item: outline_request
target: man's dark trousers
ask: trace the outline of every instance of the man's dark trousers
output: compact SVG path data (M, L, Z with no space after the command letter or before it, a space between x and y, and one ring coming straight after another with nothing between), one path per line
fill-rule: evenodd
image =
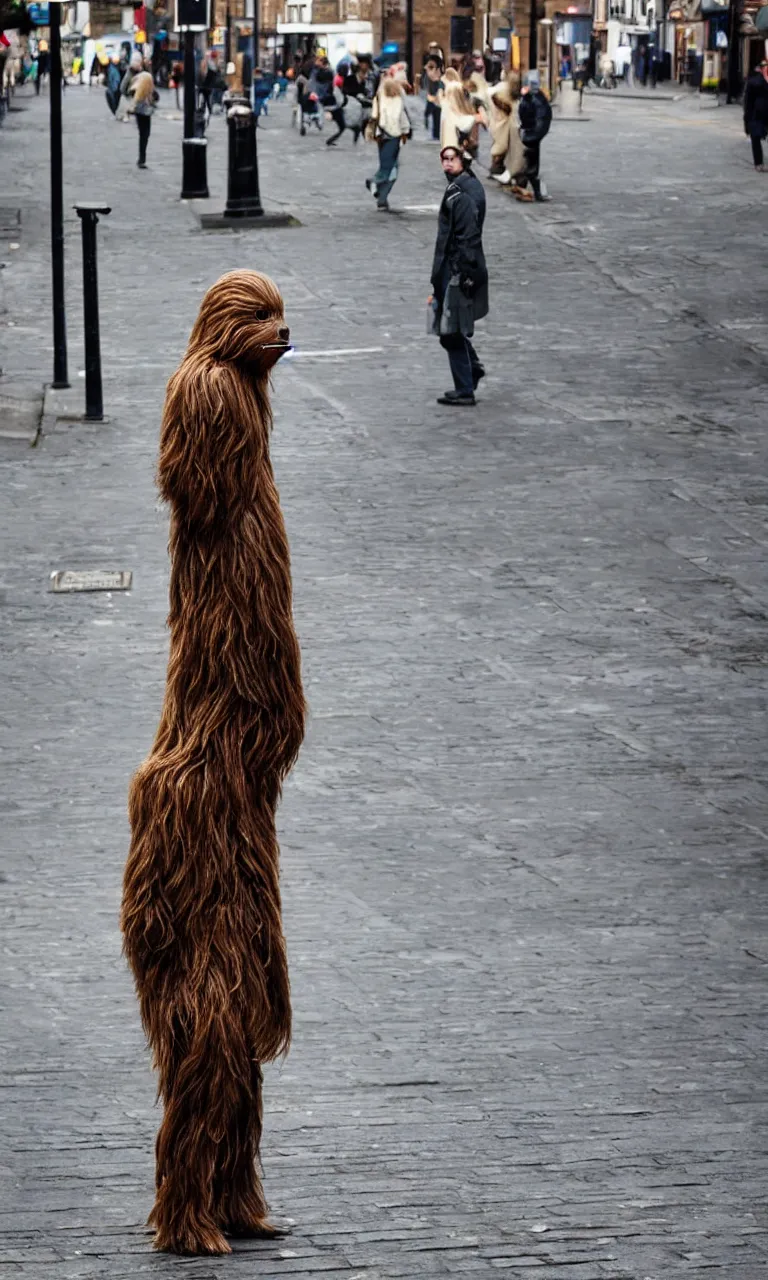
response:
M474 394L477 371L481 368L479 359L470 339L461 334L450 334L440 336L440 343L447 353L456 392L462 395L470 396Z
M534 195L538 199L541 193L541 186L539 177L540 161L540 141L523 144L526 163L525 177L527 182L530 182Z
M151 117L147 115L136 113L136 118L139 137L139 164L142 165L146 163L146 157L147 147L151 126Z
M765 125L761 122L752 122L749 126L749 133L752 149L753 159L755 166L763 166L764 160L762 142L765 135Z
M474 395L475 385L478 380L476 374L482 367L474 347L469 338L461 333L440 335L440 343L447 353L456 393L469 396ZM437 295L441 308L448 288L451 274L449 264L444 265Z

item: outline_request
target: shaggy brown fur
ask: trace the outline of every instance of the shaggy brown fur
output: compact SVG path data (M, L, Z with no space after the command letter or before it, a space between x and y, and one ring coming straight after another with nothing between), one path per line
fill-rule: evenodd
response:
M282 928L275 812L283 779L295 760L302 740L305 714L298 643L293 629L289 551L269 454L269 371L287 346L282 299L272 280L249 270L225 274L206 294L183 361L167 386L158 471L161 494L171 504L170 653L163 713L151 753L132 780L129 799L132 843L125 873L122 918L125 950L135 977L144 1025L158 1074L165 1113L156 1143L156 1201L150 1217L157 1249L187 1254L231 1252L224 1235L272 1235L258 1170L261 1123L261 1063L287 1050L291 1028L290 992Z

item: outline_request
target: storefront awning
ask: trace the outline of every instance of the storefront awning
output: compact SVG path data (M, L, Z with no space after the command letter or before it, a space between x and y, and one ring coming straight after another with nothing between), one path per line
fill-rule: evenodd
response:
M351 20L346 23L294 23L277 21L277 32L281 35L331 35L348 33L371 34L373 29L370 22L359 20Z

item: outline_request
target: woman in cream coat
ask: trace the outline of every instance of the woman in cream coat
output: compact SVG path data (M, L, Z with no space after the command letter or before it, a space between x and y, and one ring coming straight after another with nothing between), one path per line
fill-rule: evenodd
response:
M381 82L374 100L369 127L377 143L379 152L379 169L372 178L366 180L366 186L376 199L378 211L389 211L388 197L397 177L400 148L411 134L411 124L406 111L404 94L402 84L393 78L387 76Z

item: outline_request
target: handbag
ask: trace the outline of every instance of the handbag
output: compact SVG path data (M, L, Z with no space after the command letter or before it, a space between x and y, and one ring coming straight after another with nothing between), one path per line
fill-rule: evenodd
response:
M439 336L440 332L440 308L437 298L432 295L427 301L427 325L426 330L428 336Z
M439 324L439 332L441 336L460 334L466 337L472 337L474 333L474 306L472 298L467 296L461 288L458 275L453 275L450 279L444 298Z

